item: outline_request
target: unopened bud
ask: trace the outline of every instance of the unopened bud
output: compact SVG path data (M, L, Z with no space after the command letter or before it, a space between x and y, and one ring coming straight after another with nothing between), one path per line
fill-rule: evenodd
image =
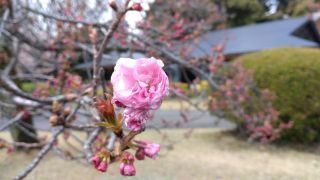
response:
M59 119L60 118L56 115L52 115L49 119L49 124L50 122L51 126L55 126L58 125Z
M94 99L94 104L96 108L99 113L102 120L102 121L106 121L110 123L111 124L116 125L116 120L114 108L111 102L111 96L109 95L107 95L107 100L97 98L96 96Z
M66 97L67 100L70 101L74 101L77 97L77 95L75 94L67 94Z
M69 116L71 112L71 108L69 107L65 107L63 113L64 117L65 117Z
M116 2L116 0L109 0L109 2L108 2L110 7L115 11L117 12L118 8Z
M145 153L143 148L140 148L136 151L135 156L137 160L144 160L145 158Z
M133 10L138 11L142 11L143 9L140 3L134 3L131 8Z
M54 113L58 113L59 112L61 108L61 104L57 101L53 101L52 106L52 112Z

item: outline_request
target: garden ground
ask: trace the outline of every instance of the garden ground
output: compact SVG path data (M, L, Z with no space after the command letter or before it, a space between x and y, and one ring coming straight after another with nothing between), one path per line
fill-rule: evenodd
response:
M174 145L172 152L162 148L160 156L157 160L148 159L144 161L136 163L137 175L134 179L200 179L246 179L291 179L311 179L309 180L319 179L320 175L320 155L319 148L315 147L306 149L297 147L291 148L287 147L265 146L254 144L250 144L235 138L229 133L223 130L206 128L208 129L195 129L190 137ZM66 161L55 155L51 152L27 178L28 179L123 179L118 173L118 164L114 164L110 166L106 174L98 172L88 165L75 161ZM6 155L4 151L0 151L0 180L12 179L17 173L22 171L35 155L36 150L28 153L22 152L16 152L9 156ZM160 130L167 135L174 142L185 135L186 130L181 129L177 130L172 129ZM155 142L161 142L161 138L160 134L150 129L138 137L142 139L149 139ZM8 132L0 133L2 137L9 137Z

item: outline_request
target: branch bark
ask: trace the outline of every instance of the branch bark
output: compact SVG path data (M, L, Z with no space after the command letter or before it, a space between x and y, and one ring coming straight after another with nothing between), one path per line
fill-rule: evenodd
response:
M8 121L2 125L0 127L0 131L2 131L9 127L11 125L21 120L22 116L23 116L23 112L18 113L13 119L12 119Z
M15 177L15 180L19 180L25 178L39 163L49 151L53 146L55 143L58 136L62 133L64 128L62 127L60 127L54 130L56 131L54 132L52 137L48 143L44 146L33 161L28 166L24 171Z
M99 81L99 68L102 57L103 54L106 47L110 41L113 35L113 34L118 27L122 20L128 10L127 7L130 1L131 0L126 0L124 6L123 10L119 12L118 13L115 19L112 23L106 34L104 39L99 50L97 54L94 55L93 66L93 92L94 92L93 94L95 97L97 88Z

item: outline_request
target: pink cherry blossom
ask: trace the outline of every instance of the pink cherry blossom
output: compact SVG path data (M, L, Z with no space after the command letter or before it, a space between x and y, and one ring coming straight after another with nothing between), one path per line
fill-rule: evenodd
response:
M162 68L164 65L162 61L154 58L144 58L135 60L127 58L120 58L117 62L113 73L111 77L111 82L113 86L113 101L120 103L127 107L131 108L140 109L158 109L163 101L164 97L168 95L169 85L168 77L165 73Z
M130 130L137 131L141 130L145 125L145 124L152 116L151 112L147 110L140 109L126 108L123 113L124 119L126 125Z

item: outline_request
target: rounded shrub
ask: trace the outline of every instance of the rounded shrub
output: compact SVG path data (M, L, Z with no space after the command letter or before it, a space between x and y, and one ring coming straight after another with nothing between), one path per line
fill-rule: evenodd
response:
M254 70L254 79L259 87L268 89L274 92L276 96L273 106L279 111L279 117L282 122L294 121L293 128L287 130L282 134L281 139L285 141L309 143L319 142L320 138L320 50L311 48L279 48L250 54L239 57L236 61L241 61L244 67Z

